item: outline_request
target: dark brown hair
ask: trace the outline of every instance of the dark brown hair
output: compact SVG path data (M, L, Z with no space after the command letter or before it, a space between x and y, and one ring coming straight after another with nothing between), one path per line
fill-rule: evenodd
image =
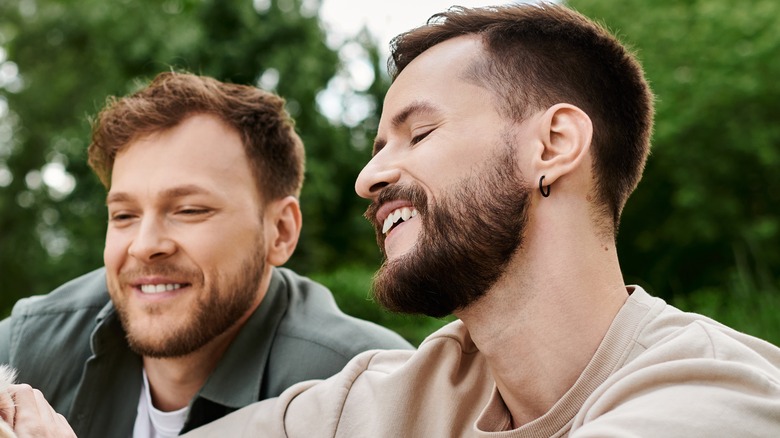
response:
M397 36L391 43L391 57L388 62L388 69L393 80L420 54L438 43L462 35L478 35L482 40L486 55L470 65L465 65L462 73L466 79L481 84L495 93L501 113L514 121L522 121L532 113L559 103L569 103L577 106L587 113L592 121L594 129L592 144L597 197L610 215L616 232L623 206L640 179L648 155L653 121L653 97L641 67L633 54L602 26L569 8L554 4L542 3L476 8L451 7L448 11L432 16L425 25Z
M160 74L145 88L129 96L121 98L110 97L106 106L93 122L92 142L88 148L89 164L106 187L110 188L111 173L116 155L131 142L148 135L172 128L190 116L197 114L214 115L236 131L240 136L260 193L266 201L291 195L298 196L303 182L304 162L304 151L302 141L295 131L293 121L284 109L284 100L275 94L250 86L219 82L213 78L184 73L166 72Z

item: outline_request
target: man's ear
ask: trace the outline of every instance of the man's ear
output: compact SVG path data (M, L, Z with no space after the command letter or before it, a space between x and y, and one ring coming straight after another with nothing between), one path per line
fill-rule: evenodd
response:
M534 161L535 177L536 182L544 175L544 185L550 185L561 177L576 170L583 162L590 149L593 130L591 119L582 109L570 104L560 103L549 108L541 117L541 123L537 126L541 129L539 149Z
M302 225L302 217L298 199L292 195L269 203L266 209L265 225L266 233L266 242L267 250L266 259L268 263L274 266L280 266L287 262L293 253L297 245Z

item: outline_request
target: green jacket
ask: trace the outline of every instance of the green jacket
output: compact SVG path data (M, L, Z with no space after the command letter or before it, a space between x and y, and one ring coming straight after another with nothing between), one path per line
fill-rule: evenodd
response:
M8 363L19 370L19 380L41 390L52 406L66 417L79 438L131 437L142 383L142 358L129 350L122 327L107 292L105 270L101 268L69 282L47 295L22 299L15 306L10 317L0 322L0 363ZM341 370L353 356L368 349L412 349L411 345L395 333L375 324L347 316L338 309L330 292L323 286L284 268L275 268L267 295L223 356L216 369L192 401L183 432L205 424L256 401L276 396L293 384L305 380L326 378Z

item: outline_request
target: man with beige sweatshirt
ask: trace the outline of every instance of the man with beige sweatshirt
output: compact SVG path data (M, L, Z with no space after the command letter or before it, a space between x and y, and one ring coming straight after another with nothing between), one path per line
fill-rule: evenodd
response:
M614 238L623 206L639 180L648 154L653 120L653 98L639 63L613 36L592 21L561 5L521 5L478 9L454 8L394 40L391 67L393 83L385 99L373 156L356 181L357 193L372 202L365 216L374 224L385 261L375 277L375 298L392 310L437 316L454 313L459 319L433 334L415 351L370 351L357 356L340 373L326 380L299 383L275 398L251 405L190 433L188 437L617 437L773 437L780 436L780 348L736 331L703 316L677 310L637 286L624 285Z

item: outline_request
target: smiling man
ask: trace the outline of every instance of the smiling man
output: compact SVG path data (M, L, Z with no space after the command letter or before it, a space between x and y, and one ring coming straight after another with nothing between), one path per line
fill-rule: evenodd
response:
M700 315L679 311L639 287L624 284L615 244L621 211L639 181L648 155L653 119L653 98L638 60L603 27L559 4L521 4L477 9L453 8L392 41L391 86L384 100L373 156L357 179L356 193L372 202L365 216L374 224L385 259L375 278L374 291L377 300L393 310L437 316L453 313L460 319L429 336L415 352L367 352L352 360L342 372L324 381L299 383L278 397L236 412L188 435L194 437L244 436L331 437L641 437L778 436L780 424L780 348L731 329Z
M304 149L280 97L253 87L218 82L210 78L178 73L163 73L137 94L110 102L97 118L89 151L90 164L107 188L108 225L104 254L105 267L74 280L48 295L19 301L10 317L0 323L0 363L9 363L19 370L19 380L38 389L57 411L64 414L79 437L168 437L198 427L255 401L278 395L288 386L304 380L325 378L339 371L356 353L375 348L412 348L402 337L377 325L349 317L339 311L328 289L281 267L296 248L302 223L298 199L303 177Z
M453 312L459 319L429 336L416 351L371 351L358 355L339 373L325 381L298 383L276 398L254 404L187 434L192 438L253 437L701 437L724 436L777 437L780 424L780 348L736 331L700 315L681 312L636 286L623 284L614 238L623 206L639 180L648 154L653 115L652 96L639 63L610 33L592 21L560 4L521 5L472 9L454 8L433 18L428 24L398 37L393 43L393 82L384 101L373 156L356 181L357 193L372 202L366 216L374 225L385 260L376 277L375 296L389 308L437 316Z

